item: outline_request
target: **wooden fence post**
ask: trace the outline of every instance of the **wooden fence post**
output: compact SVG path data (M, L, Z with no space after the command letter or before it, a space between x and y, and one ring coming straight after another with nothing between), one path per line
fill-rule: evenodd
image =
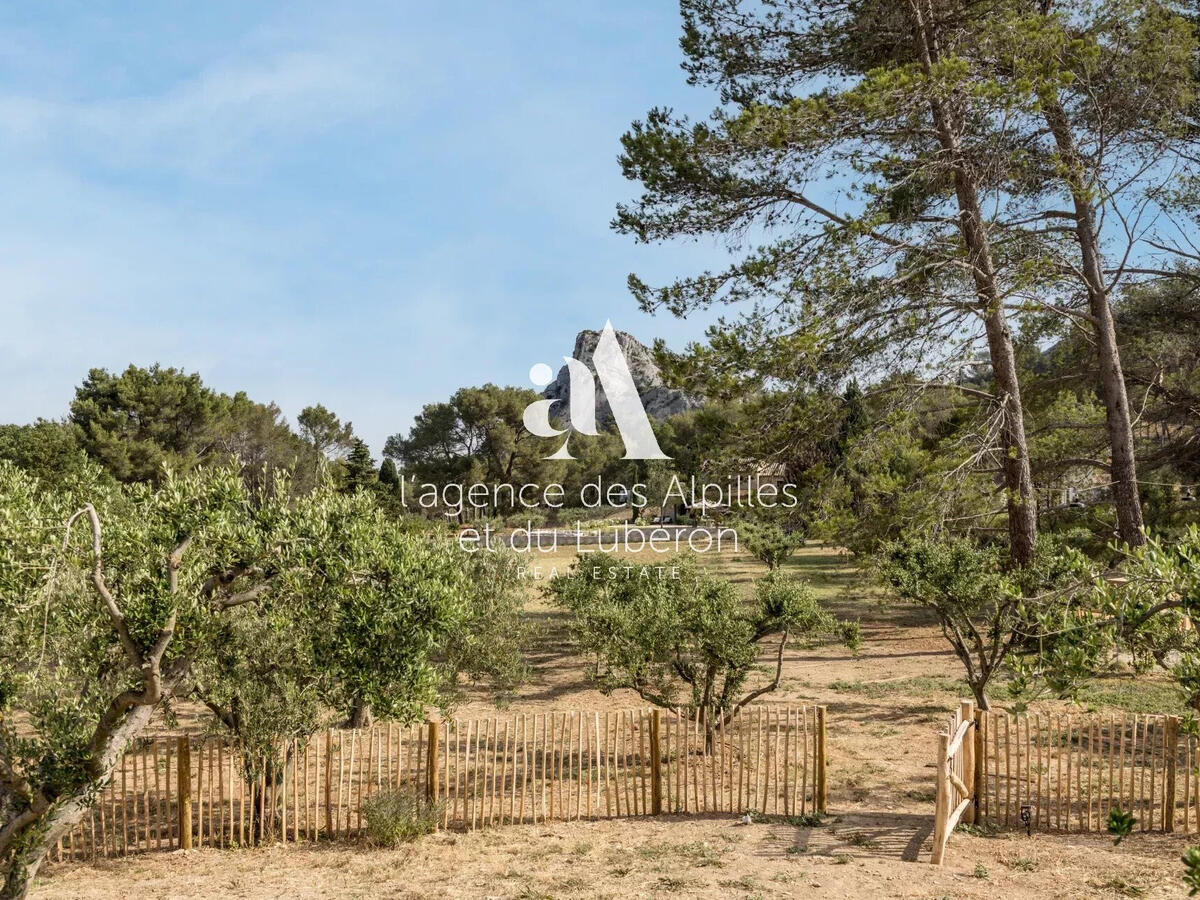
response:
M950 785L948 775L948 748L950 736L944 732L938 735L936 763L936 797L932 855L931 863L941 866L946 842L946 826L950 811L950 799L949 795Z
M826 812L828 796L826 770L826 718L827 706L819 705L816 709L817 718L816 741L816 766L815 777L816 799L815 807L818 812Z
M177 776L179 843L179 849L190 850L193 846L192 823L190 740L187 735L177 738Z
M972 779L973 801L971 807L971 817L969 821L974 824L980 824L981 794L987 789L986 782L986 748L983 731L984 713L983 709L975 708L974 713L974 725L972 738L973 748L972 754L973 760L973 772Z
M428 734L427 749L426 772L426 797L432 803L436 803L438 799L437 757L438 751L439 726L437 722L427 722L427 729Z
M332 756L333 752L332 743L332 729L327 729L325 755L324 803L325 807L325 833L327 841L334 839L332 798Z
M962 744L962 770L964 784L968 790L968 796L972 801L964 811L964 815L966 823L974 823L975 817L976 775L974 759L976 746L975 741L975 734L965 734ZM970 700L963 700L960 704L960 722L972 722L972 729L976 730L974 701Z
M660 708L653 708L650 726L651 789L652 793L652 813L659 816L662 811L661 747L661 712Z
M1166 769L1164 791L1164 825L1166 833L1173 833L1175 829L1176 795L1176 774L1179 739L1179 731L1180 719L1174 715L1166 718L1166 727L1164 736Z

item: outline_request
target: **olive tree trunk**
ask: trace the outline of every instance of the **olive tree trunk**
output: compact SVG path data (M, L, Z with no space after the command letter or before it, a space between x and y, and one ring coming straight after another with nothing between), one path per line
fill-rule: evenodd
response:
M89 778L77 785L70 795L49 799L39 792L19 798L20 791L10 791L5 818L0 827L0 862L3 878L0 900L17 900L28 896L36 875L49 853L64 835L77 825L90 810L95 797L109 781L131 742L143 732L152 716L156 703L132 706L118 725L104 733L98 733Z

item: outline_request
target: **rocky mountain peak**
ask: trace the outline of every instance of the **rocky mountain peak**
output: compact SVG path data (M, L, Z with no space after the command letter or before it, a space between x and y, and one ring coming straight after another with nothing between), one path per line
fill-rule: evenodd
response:
M629 332L615 331L617 342L628 364L633 381L646 412L652 421L661 421L673 415L699 408L703 405L702 400L681 390L666 386L651 351ZM592 359L601 335L599 330L583 330L576 337L572 357L584 364L594 375L596 370ZM569 369L564 365L542 394L547 398L562 401L553 408L557 414L566 416L570 391ZM606 423L612 421L612 415L602 386L597 378L596 387L596 422Z

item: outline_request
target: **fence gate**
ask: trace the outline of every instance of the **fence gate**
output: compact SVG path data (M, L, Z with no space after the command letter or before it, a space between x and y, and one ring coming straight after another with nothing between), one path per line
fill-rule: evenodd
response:
M1196 736L1185 732L1178 717L1152 714L1059 714L1031 712L1018 716L997 709L980 714L982 758L980 762L979 821L1001 826L1060 832L1105 831L1111 811L1118 809L1137 818L1137 831L1185 832L1200 828L1200 783L1196 776L1200 755Z
M935 815L932 856L931 863L941 866L949 836L961 821L975 822L977 718L973 701L962 701L959 709L951 716L948 729L938 734L936 763L937 773Z
M933 863L941 863L948 837L959 821L1045 832L1103 832L1115 810L1134 816L1134 829L1144 832L1200 832L1200 737L1183 729L1179 717L1154 714L1096 714L1028 712L1018 715L1002 710L978 711L970 701L963 701L946 731L938 735L936 800Z

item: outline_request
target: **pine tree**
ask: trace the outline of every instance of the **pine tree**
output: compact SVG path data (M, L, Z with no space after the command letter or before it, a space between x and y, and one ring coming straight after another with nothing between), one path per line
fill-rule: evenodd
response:
M344 475L343 479L342 490L347 493L352 493L369 488L377 482L377 477L375 463L365 442L358 438L354 438L348 457L343 462Z
M392 490L396 488L400 482L400 478L395 464L393 460L386 457L380 467L379 474L379 483L387 489Z

